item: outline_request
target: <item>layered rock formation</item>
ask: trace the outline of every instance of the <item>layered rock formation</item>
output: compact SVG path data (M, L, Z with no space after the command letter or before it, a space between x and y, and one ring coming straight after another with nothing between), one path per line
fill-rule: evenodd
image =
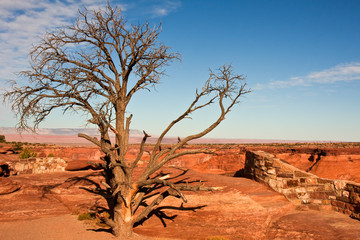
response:
M360 183L343 180L336 180L321 178L313 174L298 169L284 161L279 159L268 153L261 151L248 151L246 154L246 161L244 171L245 176L260 182L264 183L276 191L282 193L288 199L295 204L314 209L332 209L346 214L352 217L360 220Z

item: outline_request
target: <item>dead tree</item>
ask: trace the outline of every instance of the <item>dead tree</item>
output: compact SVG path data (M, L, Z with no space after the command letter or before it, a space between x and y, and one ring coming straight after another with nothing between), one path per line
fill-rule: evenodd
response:
M175 183L166 178L155 173L172 159L185 155L211 152L205 149L178 151L189 141L202 137L218 126L229 112L238 102L240 96L249 92L246 88L245 77L232 73L232 66L224 65L215 72L210 71L210 75L202 89L196 92L194 99L186 110L168 125L157 140L150 155L150 159L141 176L137 179L133 179L133 172L143 155L145 143L149 136L145 131L136 160L129 162L125 157L128 147L130 126L133 115L127 113L127 107L134 94L157 84L164 73L164 67L174 60L179 60L180 56L158 41L160 26L152 27L147 23L129 26L121 15L121 10L108 5L106 9L90 11L86 10L79 11L79 17L74 24L46 34L42 40L31 52L31 70L21 72L19 81L15 82L10 90L4 94L4 99L12 104L12 109L18 117L18 128L36 130L41 122L55 109L62 109L64 113L70 111L87 113L89 124L94 124L99 130L99 138L91 137L84 134L78 134L99 147L104 154L102 167L105 174L105 180L100 189L106 196L109 205L110 217L107 221L115 235L126 237L132 234L133 225L146 219L152 211L156 209L163 199L168 196L181 197L185 203L187 201L182 191L204 190L200 185L182 184ZM217 105L219 111L212 124L201 131L183 138L169 148L161 149L162 140L174 126L196 111L211 105ZM147 190L155 186L162 186L164 190L159 192L155 198L146 198ZM110 136L110 132L115 133L115 141ZM146 207L138 208L146 200Z

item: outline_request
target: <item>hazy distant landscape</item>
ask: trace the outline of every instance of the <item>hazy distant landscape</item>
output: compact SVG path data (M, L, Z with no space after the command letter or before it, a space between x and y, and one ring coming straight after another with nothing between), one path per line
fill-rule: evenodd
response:
M37 134L29 132L25 132L19 133L16 128L6 127L0 127L0 135L4 135L8 141L18 141L34 143L51 143L55 144L76 145L91 145L93 144L84 139L77 136L80 133L84 133L90 136L95 137L99 136L98 130L94 128L42 128L37 131ZM304 141L290 140L260 139L246 139L240 138L236 139L232 138L205 138L207 137L191 141L191 143L205 144L220 143L218 144L245 143L291 143L302 142ZM132 129L130 132L130 143L140 143L144 134L139 130ZM165 138L164 143L177 143L177 136L173 136ZM147 143L153 143L157 140L156 136L148 138Z

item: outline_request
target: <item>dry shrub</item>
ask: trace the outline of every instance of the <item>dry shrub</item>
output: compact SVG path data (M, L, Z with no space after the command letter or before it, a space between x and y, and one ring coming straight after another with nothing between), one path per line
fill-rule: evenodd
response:
M210 236L212 237L207 237L206 240L230 240L228 238L220 236Z

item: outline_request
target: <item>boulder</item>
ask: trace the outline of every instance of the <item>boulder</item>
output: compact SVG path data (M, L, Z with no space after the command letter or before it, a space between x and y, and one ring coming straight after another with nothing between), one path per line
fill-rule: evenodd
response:
M94 164L87 161L81 160L73 160L68 162L66 167L65 170L68 171L75 171L88 170L90 169L95 170L100 169L99 167Z
M9 164L3 162L2 164L0 161L0 177L10 177L8 176L15 175L16 173L16 171L12 168L9 166Z
M17 183L13 181L8 178L0 178L0 195L4 195L13 193L19 190L20 190L21 187L22 186Z
M15 152L13 148L11 147L1 147L0 150L0 154L14 154Z

